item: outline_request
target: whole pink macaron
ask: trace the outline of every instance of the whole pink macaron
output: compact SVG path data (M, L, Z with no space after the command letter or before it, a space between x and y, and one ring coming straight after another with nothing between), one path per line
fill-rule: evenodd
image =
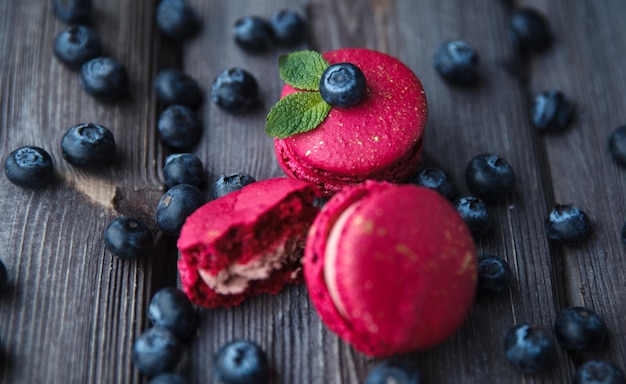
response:
M384 182L367 181L361 185L345 188L328 202L317 217L307 237L304 260L304 272L311 299L321 318L328 328L360 351L368 355L381 357L430 347L450 337L463 323L473 302L477 281L477 258L475 245L466 224L447 200L432 190L411 185L400 185Z
M427 120L427 101L421 82L411 70L399 60L391 56L374 50L355 48L346 48L329 52L322 55L330 64L349 62L359 67L366 77L367 92L358 104L348 108L332 108L328 116L316 129L274 141L275 153L279 164L287 175L315 184L329 196L345 187L371 179L399 182L406 181L414 174L421 155L424 131ZM299 90L285 85L282 97Z

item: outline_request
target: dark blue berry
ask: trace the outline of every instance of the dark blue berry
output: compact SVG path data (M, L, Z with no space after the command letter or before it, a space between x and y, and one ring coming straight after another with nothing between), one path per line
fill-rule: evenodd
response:
M585 212L574 206L565 204L557 204L545 221L545 230L548 237L551 241L560 244L573 244L583 242L592 232L590 221Z
M156 11L156 20L157 26L163 35L170 38L180 40L185 39L193 35L200 28L200 20L193 8L183 0L161 0Z
M158 73L155 79L154 84L157 98L166 105L178 104L187 106L193 108L197 108L200 104L202 100L202 92L197 82L187 74L175 69L167 69Z
M142 222L134 217L123 216L113 220L106 228L103 235L105 245L108 251L123 260L136 260L148 256L151 252L153 248L153 237L149 228Z
M509 35L514 45L524 52L538 52L546 49L552 43L552 37L547 20L542 14L535 10L527 8L515 10L511 15L509 29Z
M270 24L266 19L253 15L251 16L245 16L238 19L234 22L233 32L236 43L242 48L251 52L259 52L264 51L270 48L272 43L272 28Z
M274 40L277 44L285 46L294 46L304 41L307 35L307 29L306 24L302 17L296 12L292 10L279 10L272 15L270 19L270 23Z
M582 307L572 307L565 310L558 315L555 321L553 330L557 341L566 349L573 351L587 352L596 349L602 345L606 338L607 334L607 328L603 320L592 310Z
M98 124L90 123L84 123L72 127L68 129L62 138L60 145L63 158L72 165L80 167L93 167L106 165L112 162L114 158L116 147L113 134L106 128Z
M8 273L5 265L3 261L1 259L0 262L0 292L1 292L7 287L8 283ZM0 354L1 356L1 352L0 350Z
M492 226L491 217L487 205L483 200L472 196L467 196L459 198L453 202L453 205L465 222L474 236L485 234Z
M190 338L195 330L196 322L196 313L190 301L184 292L174 287L167 287L160 290L153 296L148 308L148 317L153 325L165 328L173 332L182 340L186 340Z
M626 166L626 125L625 125L618 128L614 131L611 134L608 141L608 146L610 155L615 162L622 166Z
M188 384L188 380L184 377L178 374L174 373L162 373L152 378L147 384Z
M231 112L243 112L251 109L258 104L258 85L255 77L245 70L238 68L232 68L222 71L216 78L212 84L211 91L211 97L213 102L220 107Z
M12 151L5 160L4 165L4 171L9 181L18 186L25 188L36 188L41 187L49 183L53 177L53 164L52 159L48 153L44 149L34 146L25 146Z
M454 182L446 172L438 168L427 168L420 171L411 181L412 184L432 189L438 192L450 201L454 200L456 193Z
M444 43L438 48L433 57L433 65L437 72L446 80L452 83L461 84L469 83L477 78L480 61L477 51L467 42L463 40L452 40Z
M387 384L391 383L398 384L420 384L420 376L418 372L414 367L405 364L394 362L386 361L381 363L380 363L373 368L365 379L365 384Z
M269 366L266 354L259 346L251 342L242 340L231 342L220 348L214 357L214 373L216 378L220 383L227 384L265 384L269 382Z
M53 0L53 9L57 18L62 21L69 24L84 22L88 21L92 7L91 0Z
M355 105L363 98L366 92L366 78L360 68L353 64L344 62L331 65L325 69L321 77L320 82L319 89L322 99L332 106L339 108L347 108Z
M515 174L511 166L505 160L498 156L493 154L480 154L471 159L466 168L465 172L466 184L473 195L487 201L495 201L504 199L513 192L515 185Z
M183 350L182 344L174 333L164 328L158 327L154 327L149 329L139 336L134 342L132 355L134 366L146 376L151 377L161 373L172 371L177 364L182 354Z
M480 294L499 294L508 290L511 285L512 277L512 273L509 264L503 259L494 255L480 255L478 258L478 282L477 289Z
M577 369L573 380L573 384L626 384L626 377L621 369L613 363L605 360L592 360L585 363Z
M223 175L212 185L211 192L211 198L216 199L224 196L232 192L239 190L245 186L252 183L257 181L251 176L245 173L233 173L235 174Z
M504 340L504 349L507 360L515 367L527 373L535 373L548 367L556 357L556 349L550 333L537 325L527 325L526 324L511 327L506 334Z
M533 124L538 130L548 132L558 132L564 130L569 124L573 115L574 107L572 103L566 98L564 94L556 90L551 90L538 94L533 98L531 110L531 120Z
M105 100L112 100L122 97L128 90L129 82L127 73L125 67L118 61L109 57L98 57L88 61L82 65L81 72L80 83L85 92L94 97Z
M190 153L179 153L169 155L166 159L163 170L165 181L165 185L170 188L178 184L191 184L199 187L205 183L206 177L202 161L196 156Z
M102 49L101 41L99 37L94 31L87 27L79 25L75 25L69 27L58 34L55 38L53 47L53 51L56 57L64 64L70 68L75 69L79 69L86 62L101 55Z
M621 240L623 245L626 246L626 222L625 222L622 227L621 234Z
M194 110L184 105L169 105L161 114L158 121L157 126L161 139L170 147L177 150L191 150L198 142L202 133L202 124L198 116Z
M187 184L179 184L169 189L161 198L157 206L156 213L156 222L160 229L167 235L178 236L186 218L204 203L204 198L201 191L197 187Z

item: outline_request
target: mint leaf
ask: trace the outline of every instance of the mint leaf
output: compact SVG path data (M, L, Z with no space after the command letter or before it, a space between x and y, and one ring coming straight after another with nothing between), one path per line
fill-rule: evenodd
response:
M319 90L319 82L324 71L329 65L327 61L317 52L308 50L295 52L285 55L279 56L279 67L280 77L289 85L297 89L315 91Z
M314 129L323 122L331 110L331 106L323 100L319 92L297 92L288 95L281 99L272 108L267 116L265 131L268 135L283 139L294 134L306 132Z

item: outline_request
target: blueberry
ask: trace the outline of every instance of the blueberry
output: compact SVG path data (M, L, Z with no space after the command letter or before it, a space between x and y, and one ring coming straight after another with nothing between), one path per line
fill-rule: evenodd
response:
M491 227L491 216L487 206L483 200L472 196L468 196L459 198L453 202L453 205L465 222L473 235L481 235L487 232Z
M515 185L515 174L511 166L505 160L498 156L493 154L480 154L471 159L465 170L465 175L467 186L473 195L487 201L495 201L504 199L513 192Z
M136 260L148 256L151 252L153 248L153 237L149 228L142 222L134 217L123 216L115 219L108 225L104 232L103 236L105 245L108 251L123 260Z
M91 0L53 0L53 10L57 18L62 21L69 24L84 22L86 22L89 18L92 8Z
M7 286L8 284L8 273L5 265L3 261L1 259L0 262L0 292L4 290ZM1 356L1 351L0 354Z
M612 132L609 138L608 142L608 146L610 155L615 162L622 166L626 166L626 125L623 125Z
M556 319L553 328L556 339L564 348L573 351L587 352L599 348L605 340L607 335L607 328L603 320L592 310L582 307L570 307L559 314Z
M279 10L272 15L270 19L270 23L274 40L277 44L285 46L294 46L304 41L307 34L307 29L306 24L302 17L296 12L292 10Z
M202 162L196 155L189 153L179 153L177 154L171 154L166 158L163 170L165 181L165 185L170 188L178 184L191 184L199 187L205 183L206 177Z
M182 345L180 341L174 333L166 329L159 327L154 327L147 330L136 339L134 343L132 356L135 367L144 374L150 377L173 370L177 364L183 351Z
M120 98L127 92L129 84L128 76L125 67L118 61L109 57L98 57L88 61L82 65L81 70L80 83L85 92L94 97L105 100L112 100Z
M573 384L626 384L626 377L621 369L613 363L605 360L592 360L585 363L577 369L573 380Z
M39 188L49 183L53 177L53 164L51 156L44 149L34 146L25 146L12 151L5 160L4 165L4 171L9 181L18 186L25 188Z
M550 213L548 217L545 221L545 230L548 237L551 241L560 244L573 244L582 242L592 233L590 221L585 212L574 206L566 204L557 204Z
M69 128L61 139L60 145L63 158L72 165L80 167L93 167L106 165L112 162L114 158L116 147L113 134L106 127L93 123L84 123Z
M179 184L169 189L161 198L157 206L156 213L156 222L160 229L167 235L178 236L186 218L204 203L204 198L201 192L197 187L187 184Z
M240 340L231 342L223 346L219 349L214 357L214 373L217 380L224 384L264 384L269 382L269 366L266 354L259 346L249 341Z
M546 49L552 43L552 36L546 18L536 10L528 8L520 8L513 12L510 19L509 32L509 36L515 46L524 52L538 52Z
M420 384L420 375L414 367L405 364L394 362L386 361L381 363L380 363L373 368L365 379L365 384L386 384L390 383L401 384Z
M211 97L213 102L220 107L228 111L235 112L243 112L251 109L258 104L258 85L255 77L245 70L238 68L230 68L220 73L216 78L212 84L211 91Z
M621 240L623 245L626 246L626 222L625 222L622 227L621 234Z
M508 290L511 285L512 277L511 269L506 260L494 255L480 255L478 258L478 282L477 289L479 294L499 294Z
M239 190L245 186L252 183L257 181L253 177L245 173L233 173L235 174L223 175L212 185L211 192L211 198L216 199L224 196L232 192Z
M251 52L257 52L264 51L270 48L272 43L272 28L270 24L266 19L253 15L251 16L245 16L236 20L233 27L233 32L236 43L242 48Z
M188 384L188 380L184 377L178 374L174 373L163 373L153 377L147 384Z
M193 35L200 28L200 20L193 8L183 0L161 0L157 6L156 15L156 23L158 28L162 34L170 38L180 40L185 39Z
M187 74L175 69L166 69L158 73L154 82L154 86L157 98L166 105L178 104L187 106L193 108L197 108L200 104L202 100L202 92L197 82Z
M189 299L184 292L174 287L167 287L160 290L153 296L148 308L148 317L153 325L165 328L173 332L182 340L186 340L190 338L195 330L196 322L196 313Z
M177 150L188 150L194 147L198 142L202 133L202 124L198 116L194 110L184 105L169 105L161 114L158 121L157 126L161 139L169 146Z
M87 27L79 25L74 25L60 32L55 38L53 47L53 51L56 57L64 64L70 68L75 69L79 69L86 62L101 55L102 47L100 38L94 31Z
M366 92L366 80L365 76L359 67L351 63L344 62L331 65L325 69L321 77L320 82L319 89L322 99L332 106L339 108L347 108L355 105L363 98Z
M438 48L433 57L433 65L435 69L443 78L451 83L462 84L469 83L477 78L480 61L477 51L467 42L463 40L452 40L444 43Z
M564 94L557 90L550 90L536 95L533 99L531 109L531 120L533 124L539 131L548 132L556 132L563 131L569 124L573 115L574 107L572 103L566 98Z
M529 325L525 324L511 327L506 334L504 340L504 349L507 360L515 367L527 373L535 373L548 367L556 357L556 349L550 333L537 325Z
M438 192L450 201L454 200L456 194L454 182L446 172L438 168L427 168L420 171L410 182L416 185L432 189Z

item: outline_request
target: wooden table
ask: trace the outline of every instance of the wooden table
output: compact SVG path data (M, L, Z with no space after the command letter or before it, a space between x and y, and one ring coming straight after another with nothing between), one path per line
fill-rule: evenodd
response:
M105 251L101 234L110 221L124 213L139 216L156 228L152 214L163 191L162 163L170 152L160 140L155 127L160 110L151 83L161 68L179 67L199 81L207 95L214 77L225 68L236 66L250 70L258 79L264 104L256 112L242 116L225 113L206 99L201 109L205 132L194 151L204 162L212 182L225 173L248 172L259 180L282 175L273 155L272 140L262 132L266 113L279 96L282 85L275 62L282 49L256 55L245 53L232 42L231 25L240 16L255 14L267 17L280 8L295 8L308 17L312 48L321 51L350 46L375 48L401 58L423 80L430 108L423 166L440 166L454 177L459 195L468 195L463 171L470 158L481 152L497 153L514 166L518 181L514 196L491 207L495 218L494 230L477 240L479 250L506 257L516 275L511 291L499 297L477 299L464 327L451 339L432 349L400 357L416 365L427 383L569 383L577 366L590 358L606 358L626 368L626 260L620 234L626 215L626 170L613 163L606 148L608 135L626 120L626 28L623 23L626 1L524 0L517 5L534 6L548 17L556 39L550 50L524 62L525 82L508 74L502 65L514 53L507 36L509 8L498 0L271 0L190 1L204 20L202 32L182 46L163 39L156 29L153 15L157 1L94 0L93 26L103 39L105 52L125 63L131 79L131 96L119 103L101 103L86 95L79 86L78 75L62 66L52 55L52 40L65 26L53 16L50 0L0 0L0 153L3 159L19 145L40 145L53 155L57 177L53 185L36 191L21 189L0 176L0 257L9 269L10 287L0 298L0 334L4 356L0 378L2 383L137 383L146 381L131 364L132 341L148 326L146 307L154 291L177 283L175 239L157 234L157 252L140 262L123 262ZM180 369L193 383L212 383L212 354L223 344L235 338L251 339L267 350L278 383L360 383L378 361L361 355L325 329L310 302L304 285L290 287L278 295L254 298L234 309L202 310L197 335L188 345ZM575 356L559 348L554 367L536 375L525 375L509 366L502 351L502 334L515 323L537 323L549 328L561 309L582 304L601 314L610 329L609 341L597 352ZM113 130L119 150L114 165L97 171L83 171L70 166L60 156L59 140L67 128L80 122L97 122ZM442 81L431 67L432 53L444 40L465 38L481 53L481 82L473 87L452 87ZM528 111L530 96L547 89L560 89L576 103L576 118L570 129L558 135L542 134L531 127ZM544 220L555 203L572 203L590 214L595 231L591 239L580 246L559 247L549 243L544 233Z

